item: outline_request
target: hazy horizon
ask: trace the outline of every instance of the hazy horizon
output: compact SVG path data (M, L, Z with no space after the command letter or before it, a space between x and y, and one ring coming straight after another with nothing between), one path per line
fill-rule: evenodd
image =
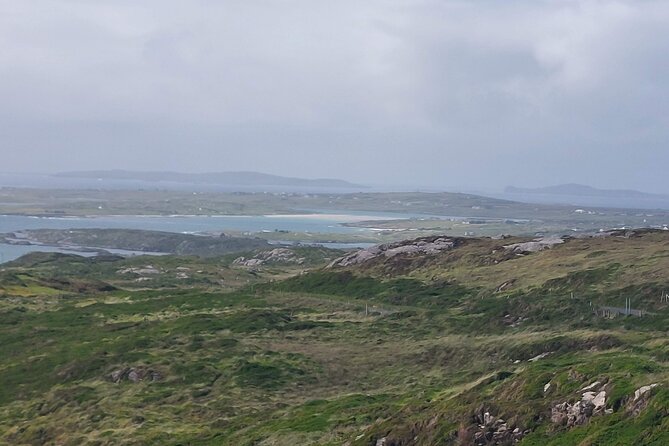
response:
M634 189L652 193L669 194L663 178L669 159L669 59L669 3L658 1L464 1L278 2L253 1L125 2L27 0L6 3L0 16L0 118L2 172L52 172L113 169L192 172L251 171L300 178L336 178L362 184L476 191L502 190L505 186L537 187L575 182L605 189Z
M652 209L667 209L669 205L669 194L659 194L636 189L600 189L587 184L567 183L525 188L514 184L498 188L448 188L415 184L392 184L354 183L342 178L330 177L291 177L254 171L194 172L170 171L145 171L110 169L61 172L20 172L12 173L0 171L0 187L75 189L106 189L135 190L149 188L168 190L194 190L206 192L345 193L365 192L370 193L397 192L460 193L478 195L519 202L545 204L566 204L605 207ZM228 178L222 178L218 181L212 177L187 179L179 176L185 175L233 175ZM262 182L263 176L273 177L280 182ZM138 174L137 178L124 178L125 174ZM103 174L123 173L121 178ZM250 174L242 179L233 177L239 174ZM348 183L344 184L319 183L330 181ZM590 189L593 194L583 193L583 188ZM304 180L313 181L313 184L300 183ZM158 178L153 174L164 174L164 178ZM96 177L91 174L100 174L104 179ZM139 178L146 174L150 175L144 179ZM171 173L177 176L170 179ZM572 190L576 186L578 192ZM288 180L297 180L292 183Z

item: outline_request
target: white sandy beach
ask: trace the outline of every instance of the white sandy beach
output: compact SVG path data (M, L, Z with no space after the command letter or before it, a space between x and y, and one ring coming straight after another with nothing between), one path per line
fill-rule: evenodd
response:
M366 221L377 221L393 219L402 219L400 218L394 218L386 216L372 215L333 214L325 214L313 213L311 214L273 214L263 215L263 217L272 218L302 219L321 220L333 221L343 223Z

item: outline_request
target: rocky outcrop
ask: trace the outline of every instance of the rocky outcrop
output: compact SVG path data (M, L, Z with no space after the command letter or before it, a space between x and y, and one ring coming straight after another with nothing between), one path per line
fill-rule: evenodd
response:
M542 250L551 248L555 245L564 243L564 239L560 237L544 237L533 240L534 241L505 245L504 248L519 253L530 253L542 251Z
M553 352L544 352L532 358L528 359L528 362L535 362L540 360L546 357L552 353Z
M473 435L472 440L473 444L481 446L486 445L505 445L518 443L530 430L524 431L519 427L508 424L504 419L494 416L488 411L481 409L475 414L474 418L477 428Z
M123 275L128 274L132 274L144 276L147 275L156 275L161 273L161 271L152 265L147 265L143 267L131 267L118 270L117 274Z
M637 401L638 400L642 397L648 392L652 390L654 388L658 386L658 384L650 384L652 385L643 386L635 391L633 401Z
M651 390L660 385L655 383L649 385L643 386L635 391L633 397L627 405L627 412L635 417L640 415L641 412L648 406L650 398L652 393Z
M436 236L434 237L426 237L417 239L373 246L353 253L333 261L327 268L340 267L345 267L365 263L377 258L391 258L400 255L406 255L410 256L421 255L431 255L452 249L456 246L456 240L449 238Z
M239 257L233 261L233 265L249 267L256 267L265 264L277 263L292 264L304 264L305 259L296 255L294 251L286 248L277 248L270 250L261 252L251 258Z
M496 292L502 292L507 290L511 288L516 281L516 279L512 279L506 281L501 284L496 288Z
M611 412L606 410L607 395L605 390L596 391L601 387L601 382L597 381L581 389L582 394L581 399L572 404L568 402L563 402L555 405L551 410L551 422L568 428L585 424L593 416Z
M591 391L601 385L601 383L600 381L596 381L580 390L582 391L581 392Z
M256 267L261 265L265 262L261 259L253 258L248 259L242 256L242 257L237 258L233 261L233 265L239 266L250 267Z
M503 317L502 321L504 324L512 328L515 328L519 326L524 322L528 320L528 318L523 316L513 316L509 314L507 314Z
M163 375L158 371L150 368L140 366L138 367L127 367L115 370L108 375L109 380L115 383L119 383L123 381L129 381L135 383L143 381L159 381L163 379Z

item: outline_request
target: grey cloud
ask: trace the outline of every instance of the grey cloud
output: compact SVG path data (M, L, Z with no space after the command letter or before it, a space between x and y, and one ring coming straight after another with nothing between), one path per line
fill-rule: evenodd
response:
M668 163L669 117L669 4L663 1L551 0L471 1L252 1L6 1L0 19L0 144L4 170L47 170L115 168L209 170L257 170L297 176L337 176L357 181L466 189L571 182L669 192L656 179Z

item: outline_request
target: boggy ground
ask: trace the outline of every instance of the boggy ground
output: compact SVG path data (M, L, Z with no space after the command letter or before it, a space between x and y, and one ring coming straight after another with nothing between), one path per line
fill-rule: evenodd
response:
M76 256L34 255L1 268L0 312L0 441L9 444L58 444L289 445L574 444L667 444L669 440L669 344L666 334L669 305L661 297L667 283L668 235L662 232L637 232L595 239L572 239L536 253L504 247L528 240L458 239L452 249L434 254L403 254L380 257L358 265L327 268L335 252L302 250L300 263L265 264L249 269L230 257L207 259L188 257L82 259ZM635 307L648 311L645 317L604 318L595 314L600 306L620 306L628 295Z

